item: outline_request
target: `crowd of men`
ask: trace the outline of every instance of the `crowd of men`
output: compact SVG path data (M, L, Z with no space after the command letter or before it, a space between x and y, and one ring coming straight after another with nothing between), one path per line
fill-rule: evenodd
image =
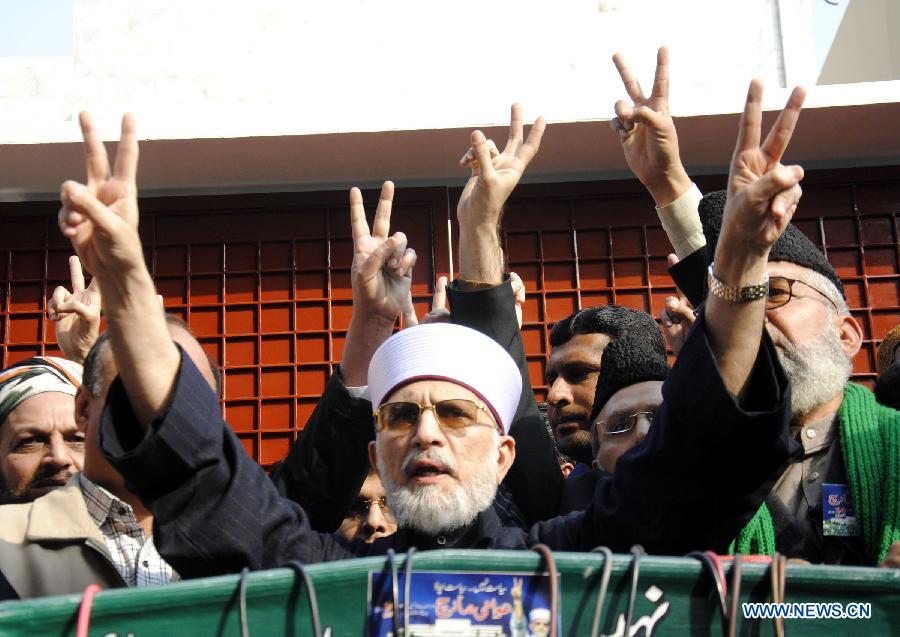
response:
M184 578L380 554L390 549L473 548L524 549L539 543L561 551L587 551L601 544L619 552L639 543L650 553L678 555L697 550L784 555L807 562L900 568L900 327L885 336L879 352L876 392L848 381L863 332L849 311L842 283L825 256L790 221L802 197L803 168L780 163L799 117L805 91L796 87L766 137L762 137L761 82L750 82L725 191L701 194L682 166L668 101L668 53L660 48L652 91L646 95L621 57L613 58L630 99L616 103L613 124L630 168L652 196L673 249L670 272L684 296L667 299L660 325L645 312L617 306L587 307L555 323L550 338L547 405L535 402L520 335L523 281L505 270L498 230L505 204L540 146L546 123L539 117L525 136L521 107L513 104L508 140L503 150L477 130L460 164L472 172L458 203L458 279L437 281L433 311L418 319L411 309L410 282L417 254L402 232L390 232L393 183L385 182L370 227L359 189L350 190L353 313L340 363L289 455L267 474L249 457L221 415L219 371L181 320L164 314L138 238L136 121L126 114L113 168L91 119L81 114L88 181L63 183L58 227L73 246L71 290L58 287L47 305L65 358L34 357L0 372L0 599L19 599L81 591L90 583L113 587L163 584ZM822 505L827 494L851 505L832 518ZM670 368L666 340L677 358ZM107 331L99 332L101 306ZM82 266L94 277L86 286Z

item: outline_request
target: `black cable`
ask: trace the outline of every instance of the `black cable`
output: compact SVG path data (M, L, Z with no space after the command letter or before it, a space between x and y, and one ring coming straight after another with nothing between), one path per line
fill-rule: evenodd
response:
M392 600L394 608L392 617L393 633L394 637L399 637L400 633L400 629L398 596L398 579L395 556L395 552L393 548L389 548L387 552L387 558L391 573L392 595Z
M249 571L248 567L243 567L240 573L239 584L239 615L241 635L243 637L249 637L249 629L248 625L246 601L247 583L247 578Z
M603 553L604 560L597 600L595 606L591 632L591 637L599 637L601 628L602 609L604 605L611 573L612 561L612 553L610 549L606 547L595 547L591 552Z
M707 553L699 551L688 553L687 557L692 557L698 559L712 577L715 587L719 602L719 606L721 613L724 626L728 618L728 603L726 597L725 586L717 566Z
M631 548L630 552L633 556L632 567L632 577L628 604L626 617L624 634L629 635L632 624L634 608L636 600L641 557L644 553L643 549L640 545L636 545Z
M285 564L285 567L293 570L296 575L300 576L307 591L314 637L322 637L321 625L316 592L311 578L304 568L303 564L296 560L291 560Z
M558 630L559 618L558 614L559 604L559 597L558 574L557 567L551 550L546 544L538 544L531 547L531 550L539 553L543 558L546 564L550 579L551 614L550 637L558 637Z
M407 550L404 567L404 587L403 610L403 636L409 635L409 605L412 571L412 566L413 558L416 552L415 546L410 546Z

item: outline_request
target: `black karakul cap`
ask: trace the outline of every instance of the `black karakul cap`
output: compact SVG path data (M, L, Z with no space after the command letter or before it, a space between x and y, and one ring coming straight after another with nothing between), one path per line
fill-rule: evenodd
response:
M628 386L645 381L665 380L670 370L666 353L665 343L658 325L650 315L644 312L634 311L628 328L610 342L603 351L591 416L591 423L595 419L605 404L617 391Z
M841 295L846 299L843 284L834 269L825 256L801 230L789 223L785 231L772 247L768 257L768 261L781 261L793 263L819 273L834 283ZM709 261L713 261L717 243L721 230L723 214L726 200L726 191L722 190L707 193L701 201L698 209L707 243L706 248Z

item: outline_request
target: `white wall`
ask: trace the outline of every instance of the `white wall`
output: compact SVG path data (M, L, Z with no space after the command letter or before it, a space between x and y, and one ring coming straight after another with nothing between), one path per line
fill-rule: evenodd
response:
M228 0L74 0L74 58L53 60L0 59L0 75L8 76L0 88L0 141L21 143L77 139L72 116L82 109L92 110L100 120L114 121L126 110L137 112L145 138L174 138L298 134L321 132L443 128L503 122L513 100L523 102L527 117L542 113L553 121L574 121L606 117L623 90L609 58L616 49L628 53L649 84L657 45L665 42L672 49L674 106L682 114L729 112L738 109L748 80L755 74L774 87L784 81L775 0L456 0L449 2L414 0L338 0L322 1Z

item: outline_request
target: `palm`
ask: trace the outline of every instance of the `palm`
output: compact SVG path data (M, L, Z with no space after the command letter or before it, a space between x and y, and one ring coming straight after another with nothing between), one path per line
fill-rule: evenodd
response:
M407 247L406 236L400 232L388 237L394 187L391 182L384 182L371 230L367 222L361 194L358 188L353 188L350 193L351 227L354 246L354 254L351 270L354 306L354 313L360 311L369 316L379 316L393 323L405 308L409 294L412 272L416 257L415 252Z
M377 248L384 244L385 239L370 236L360 240L354 254L353 263L351 270L353 278L359 282L360 291L370 308L375 312L382 315L395 318L403 309L410 290L410 278L394 275L382 267L372 272L365 267Z
M767 249L780 237L790 220L790 214L775 210L773 197L767 193L771 187L768 182L777 178L782 167L780 161L793 132L805 94L801 88L794 89L785 108L780 114L764 141L760 143L762 84L755 80L751 84L744 113L741 119L740 132L731 164L726 207L726 213L735 217L737 222L733 227L738 229L743 240ZM784 184L787 189L794 184Z
M472 134L472 143L477 160L471 175L461 194L457 209L457 217L461 225L472 227L480 221L490 224L497 224L504 204L521 178L524 171L537 152L545 126L543 118L538 117L525 140L521 105L513 104L511 108L511 117L508 141L502 153L494 158L490 158L490 145L479 130Z
M137 233L138 219L136 176L138 160L138 146L134 118L128 113L122 119L121 137L118 145L114 164L111 171L106 149L88 113L81 113L79 118L83 136L87 176L86 191L104 205L111 214L104 214L103 229L89 219L82 220L75 212L76 224L72 225L66 233L83 264L90 272L97 272L102 267L116 267L120 263L129 263L141 249ZM77 195L73 184L64 191L64 211L67 199Z

